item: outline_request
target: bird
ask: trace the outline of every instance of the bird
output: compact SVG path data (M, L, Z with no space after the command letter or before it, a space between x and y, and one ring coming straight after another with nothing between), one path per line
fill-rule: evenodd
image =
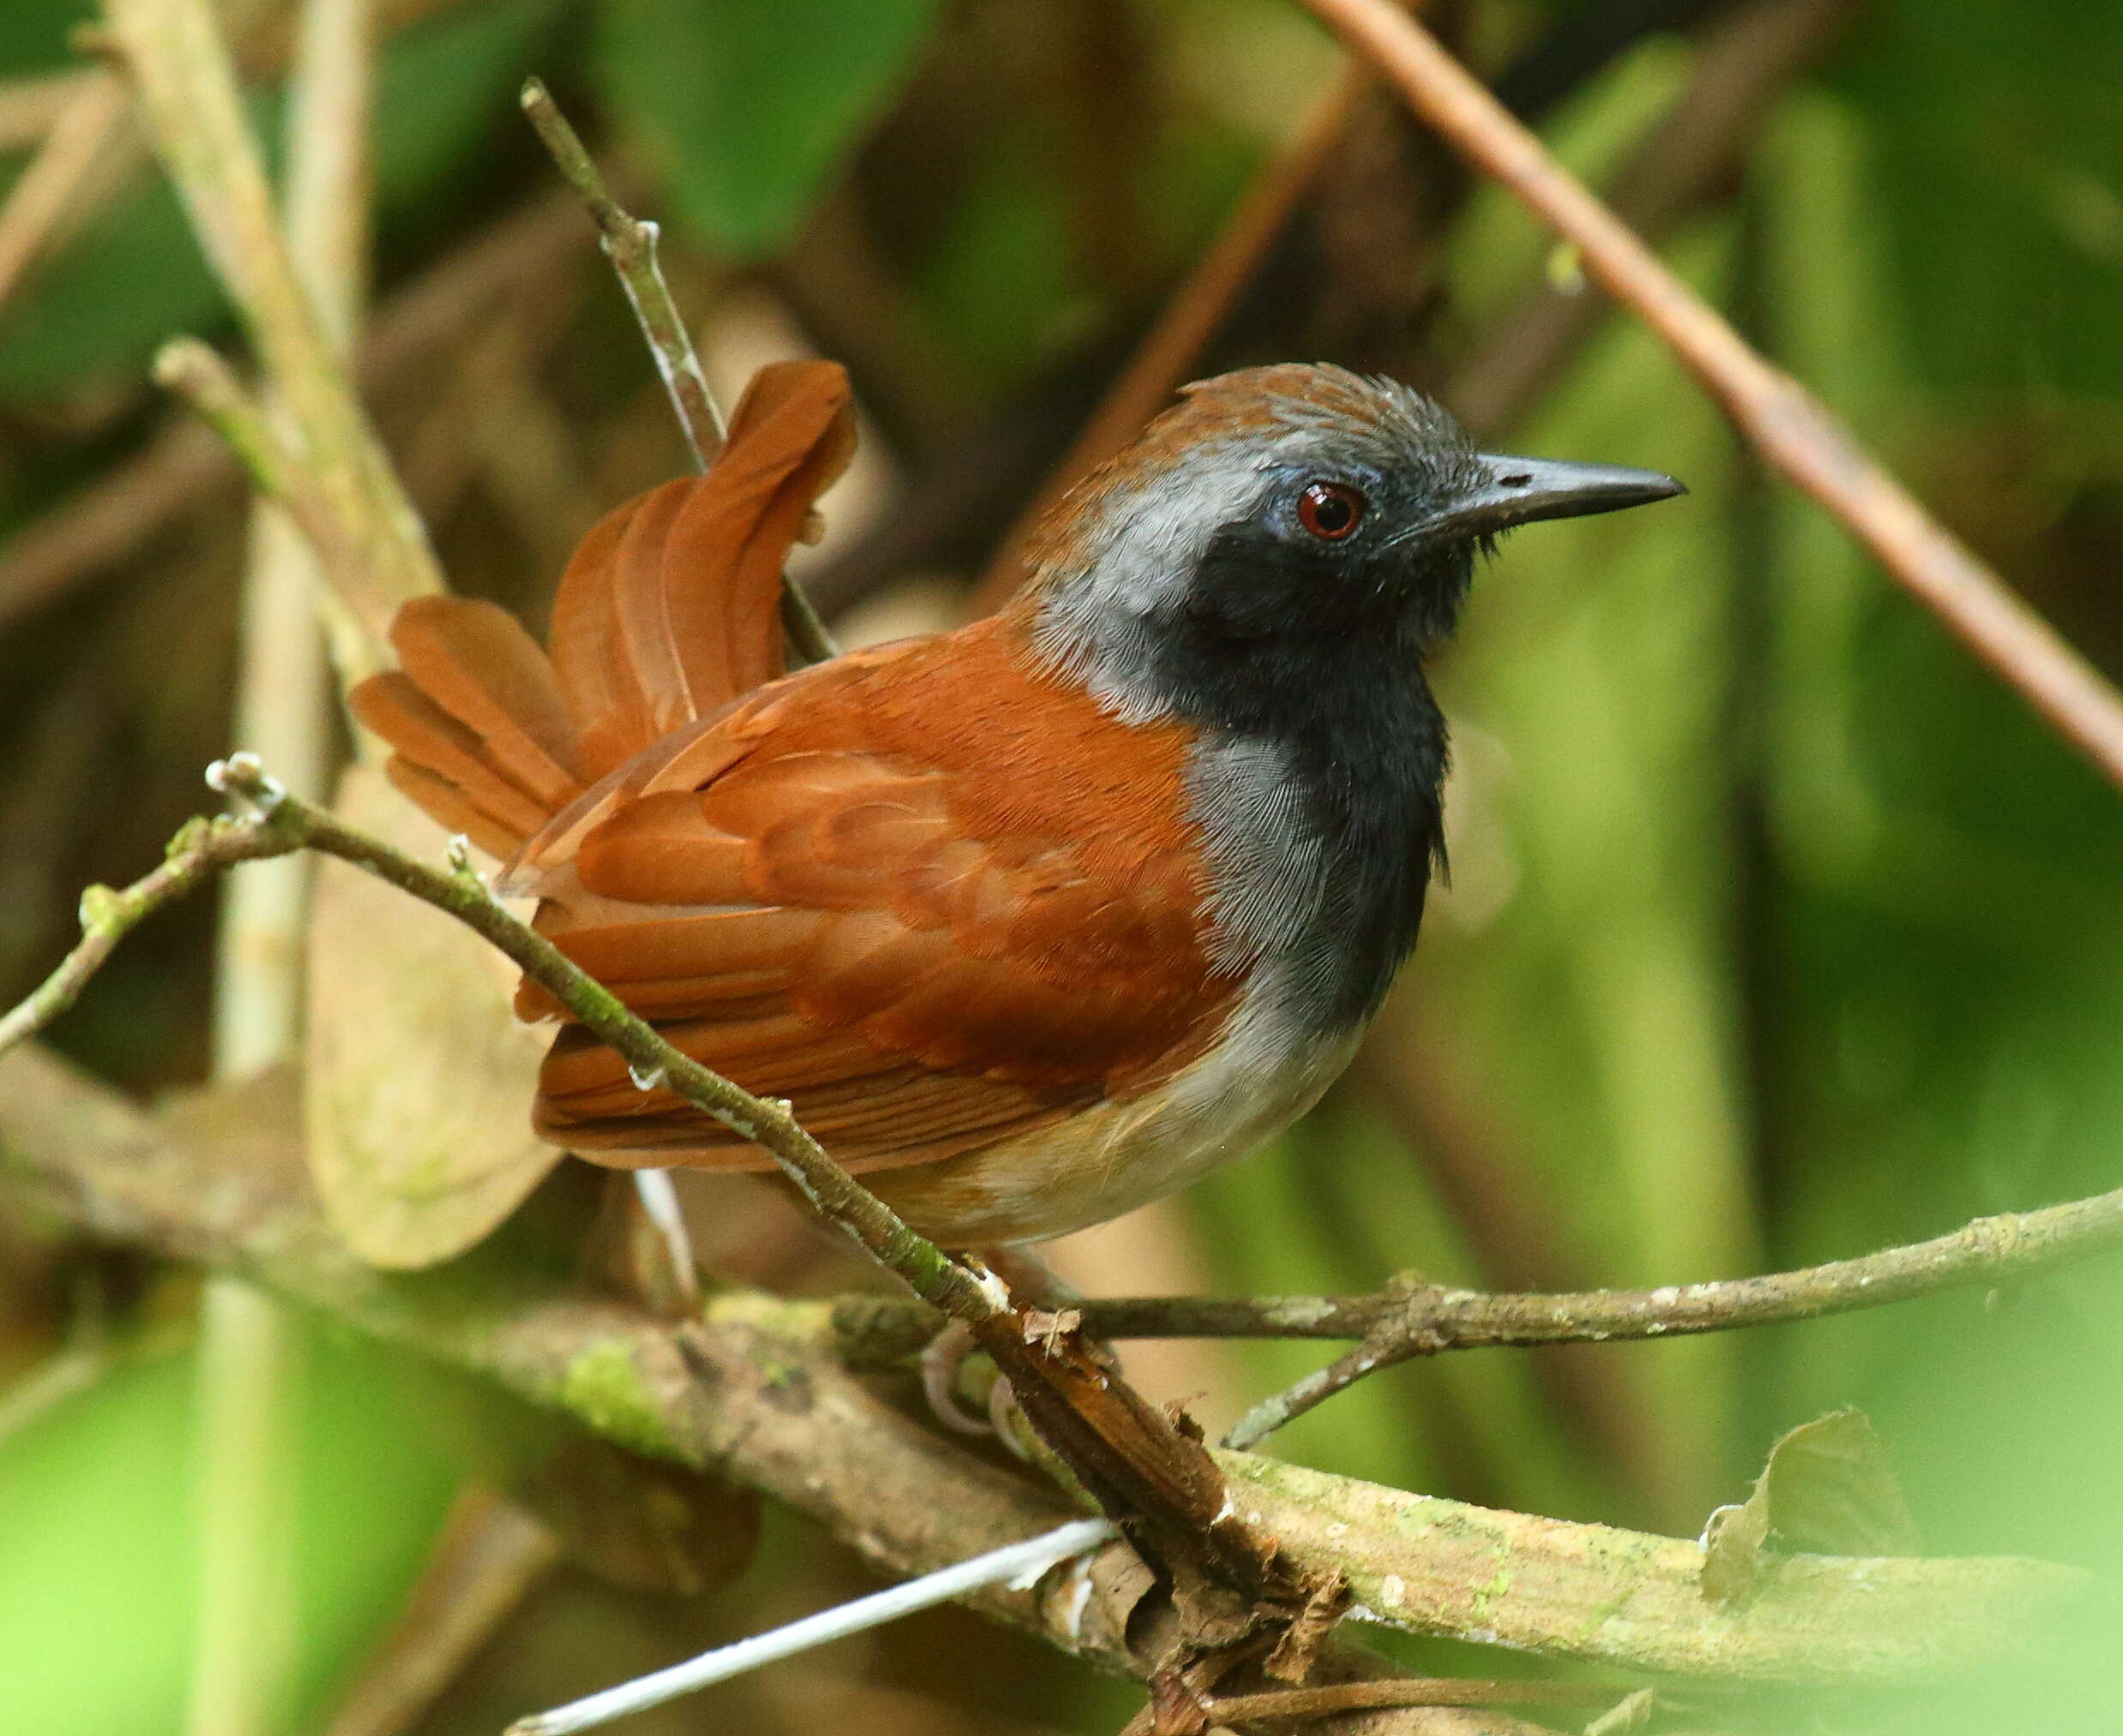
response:
M1095 1225L1176 1191L1289 1125L1342 1072L1417 937L1432 871L1441 865L1448 733L1424 660L1452 632L1478 562L1515 526L1644 504L1686 491L1651 470L1484 454L1438 404L1399 382L1290 362L1229 372L1189 386L1130 445L1061 495L1022 546L1027 582L1004 608L968 624L787 670L778 610L785 557L854 446L849 381L830 361L786 361L753 377L713 464L619 506L588 533L559 580L546 647L492 602L432 595L402 605L389 631L398 665L354 690L353 713L389 746L389 778L434 818L503 860L495 890L537 899L534 925L686 1054L755 1094L787 1100L800 1124L920 1233L951 1250L1022 1247ZM770 1171L769 1157L630 1066L528 980L515 1010L557 1023L531 1114L541 1137L603 1166Z

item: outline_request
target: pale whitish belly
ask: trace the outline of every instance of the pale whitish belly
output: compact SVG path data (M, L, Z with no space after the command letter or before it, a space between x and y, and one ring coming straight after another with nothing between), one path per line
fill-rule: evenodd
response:
M1179 1190L1276 1135L1312 1105L1349 1062L1361 1030L1292 1040L1270 1030L1270 1019L1242 1012L1222 1043L1160 1088L1126 1103L1103 1105L1058 1125L934 1164L869 1175L864 1181L926 1236L954 1249L1044 1240L1102 1222Z

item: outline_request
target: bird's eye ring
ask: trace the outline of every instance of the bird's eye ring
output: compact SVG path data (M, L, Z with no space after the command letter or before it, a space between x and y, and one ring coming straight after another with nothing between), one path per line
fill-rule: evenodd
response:
M1305 486L1298 500L1297 513L1300 522L1309 533L1325 541L1340 541L1348 537L1360 523L1367 504L1362 493L1345 485L1314 480Z

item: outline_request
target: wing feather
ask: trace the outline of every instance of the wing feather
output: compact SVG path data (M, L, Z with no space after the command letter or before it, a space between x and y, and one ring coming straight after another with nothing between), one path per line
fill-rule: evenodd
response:
M576 734L552 662L514 615L490 601L438 595L412 600L399 609L389 634L405 678L479 740L494 767L547 812L573 799L581 789L573 770Z
M1151 1088L1210 1041L1236 992L1205 960L1201 884L1190 827L1168 808L1161 835L1138 818L1131 835L1086 835L1065 778L1010 778L1007 806L992 799L998 776L974 732L879 749L870 695L898 692L921 666L875 657L845 660L788 679L679 748L614 776L564 859L547 865L554 893L540 921L558 943L694 1058L753 1091L791 1100L799 1115L842 1159L864 1170L928 1161L1045 1125L1099 1099ZM540 1125L551 1137L595 1152L645 1152L711 1166L764 1167L764 1157L662 1089L637 1090L618 1057L572 1028L558 1040L541 1079ZM1012 664L968 675L975 705L1010 707L1027 678ZM703 769L691 787L668 787L679 758ZM1167 805L1185 800L1176 776L1164 782Z

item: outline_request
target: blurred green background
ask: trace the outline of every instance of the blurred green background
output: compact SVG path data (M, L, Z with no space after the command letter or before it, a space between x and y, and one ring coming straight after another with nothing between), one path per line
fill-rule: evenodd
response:
M1397 1269L1496 1287L1674 1283L1838 1257L2123 1182L2123 802L1808 505L1763 472L1657 344L1592 301L1531 222L1377 100L1361 105L1196 371L1289 355L1387 371L1444 395L1499 444L1673 471L1692 490L1678 507L1530 530L1488 567L1437 680L1457 731L1451 887L1359 1067L1278 1148L1060 1257L1093 1289L1366 1290ZM1152 316L1337 69L1332 46L1282 0L384 0L376 136L380 319L552 189L513 97L536 69L672 237L673 282L721 377L799 347L848 362L876 461L839 497L808 575L853 637L942 624ZM1771 355L1816 387L1950 523L2114 678L2123 665L2123 8L2073 3L1451 0L1436 26L1576 166L1619 199L1661 170L1680 189L1646 213L1665 253ZM81 884L133 878L199 799L197 768L226 747L243 496L142 379L161 338L233 329L166 187L121 133L0 292L0 997L12 1003L64 949ZM2123 1574L2123 1261L2006 1291L1684 1343L1469 1355L1390 1371L1291 1427L1276 1451L1407 1488L1693 1535L1788 1427L1845 1403L1873 1415L1930 1550L2041 1555ZM0 1732L147 1736L180 1729L192 1615L190 1277L1 1218L0 1440ZM456 585L540 612L568 546L595 513L682 462L619 297L577 237L511 270L440 348L372 372L369 393ZM462 1398L357 1340L309 1325L286 1499L298 1673L284 1728L326 1731L416 1576L467 1462ZM754 1564L703 1597L613 1587L576 1564L550 1573L414 1732L458 1736L863 1588L863 1571L789 1516L770 1512ZM1125 1719L1132 1693L951 1611L638 1721L640 1731L793 1732L859 1716L875 1731L1101 1732ZM202 1078L212 921L203 901L138 935L55 1035L64 1050L142 1094ZM1734 1709L1766 1730L2096 1733L2123 1728L2123 1643L1952 1691ZM87 0L0 5L0 199L20 183L68 97L68 39ZM1319 1346L1132 1349L1145 1383L1221 1420L1322 1359ZM124 1353L57 1403L34 1385L88 1315ZM286 20L268 5L244 37L260 127L274 131ZM775 1275L819 1290L861 1277L799 1237ZM1406 1648L1420 1663L1482 1674L1512 1667L1469 1651Z

